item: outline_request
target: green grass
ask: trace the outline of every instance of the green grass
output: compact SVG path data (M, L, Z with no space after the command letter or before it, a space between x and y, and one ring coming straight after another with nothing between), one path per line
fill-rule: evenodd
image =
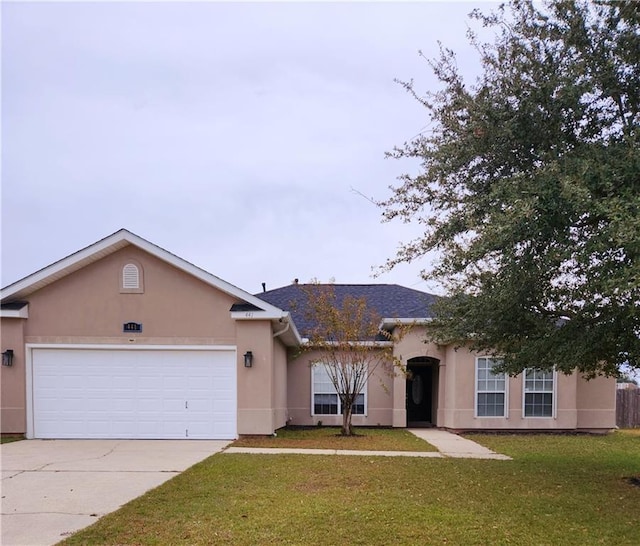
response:
M275 437L267 436L244 437L231 444L235 447L292 448L355 450L382 451L437 451L435 447L403 429L361 428L356 428L356 436L345 437L340 435L340 427L321 427L295 428L280 428Z
M24 435L20 434L7 434L9 435L4 435L0 436L0 444L10 443L12 442L19 441L24 439Z
M640 534L640 489L624 480L631 476L640 476L640 434L620 432L606 436L504 436L474 435L470 438L515 458L511 461L358 456L271 455L216 454L68 539L63 544L199 544L278 545L284 544L441 545L513 544L518 545L638 545Z

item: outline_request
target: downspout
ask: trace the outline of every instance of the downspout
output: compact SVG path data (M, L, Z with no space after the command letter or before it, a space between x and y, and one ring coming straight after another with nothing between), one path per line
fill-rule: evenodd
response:
M274 339L288 331L290 327L290 321L286 317L283 317L279 320L285 320L286 322L285 326L280 330L274 333L273 336ZM289 415L288 407L285 412L285 425L286 425L290 424L291 419ZM275 436L276 432L274 431L273 435Z
M278 331L273 334L273 338L275 338L283 334L289 330L290 326L290 321L287 320L285 325L282 329Z

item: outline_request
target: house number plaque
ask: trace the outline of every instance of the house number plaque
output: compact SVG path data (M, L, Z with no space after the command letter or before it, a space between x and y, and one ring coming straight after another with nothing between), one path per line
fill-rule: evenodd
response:
M138 332L142 332L142 323L131 322L127 322L123 324L123 332L127 333Z

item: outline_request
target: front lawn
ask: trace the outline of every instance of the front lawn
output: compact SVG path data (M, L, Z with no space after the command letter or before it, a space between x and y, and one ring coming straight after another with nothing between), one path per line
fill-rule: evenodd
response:
M640 489L625 479L640 474L640 436L626 431L604 436L508 436L472 435L472 439L515 458L511 461L458 459L430 459L401 457L217 454L66 540L63 544L218 544L261 545L270 544L455 545L498 544L531 545L637 545L640 535Z
M276 436L266 436L244 437L231 444L235 447L291 448L354 450L383 451L438 451L435 447L404 429L356 428L356 436L347 437L341 436L339 427L313 427L278 429Z

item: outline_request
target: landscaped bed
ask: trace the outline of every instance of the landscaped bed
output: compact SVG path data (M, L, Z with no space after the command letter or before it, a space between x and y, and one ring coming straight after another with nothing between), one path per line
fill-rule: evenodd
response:
M459 459L431 459L400 457L216 454L69 539L64 544L331 544L387 545L392 544L448 544L587 545L596 544L637 545L640 534L640 489L627 481L629 477L640 476L640 434L623 431L604 436L504 435L473 435L471 439L514 458L510 461Z
M258 436L244 437L231 444L235 447L290 448L353 450L384 451L415 451L420 452L437 451L435 447L403 429L365 428L355 428L356 436L340 436L340 427L291 427L279 429L276 436Z

